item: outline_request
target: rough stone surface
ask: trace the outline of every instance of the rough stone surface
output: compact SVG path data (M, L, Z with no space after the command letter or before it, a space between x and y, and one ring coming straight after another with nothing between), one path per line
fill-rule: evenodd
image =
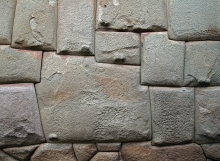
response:
M120 150L121 144L122 143L97 143L97 145L98 151L109 152L114 152L115 151L116 152Z
M216 0L168 0L168 30L169 36L171 39L178 40L184 40L188 41L193 40L220 40L220 9L219 11L220 5L220 1Z
M139 65L140 63L140 38L139 34L135 33L127 32L96 32L96 37L95 54L96 62L109 63L130 64Z
M220 85L220 42L218 41L201 41L199 42L192 42L186 43L185 67L184 85L187 86L203 86L212 85L210 86L216 85Z
M173 41L168 39L167 32L160 32L158 33L144 33L143 32L142 37L141 70L141 84L154 85L177 86L181 86L183 81L184 56L185 48L185 43L183 42Z
M9 85L0 85L0 100L1 104L0 109L0 147L25 146L25 145L36 144L43 142L45 140L41 125L39 111L35 91L33 84L11 84Z
M31 161L77 161L77 159L75 157L73 149L72 144L54 144L46 143L39 146L39 147L32 156L31 159Z
M56 48L56 37L57 15L57 0L17 0L17 4L16 9L14 23L12 41L12 47L19 48L27 49L42 50L55 50Z
M0 44L5 44L3 45L10 44L11 44L12 28L13 30L14 15L16 3L16 0L0 0L0 32Z
M1 70L0 75L0 83L19 83L26 82L24 83L33 82L40 82L41 61L42 57L42 52L34 51L21 50L13 49L8 46L0 46L0 66Z
M89 55L94 55L94 33L95 27L94 22L95 24L94 15L94 4L95 4L94 0L60 0L58 4L58 45L57 43L58 54L68 54Z
M97 153L97 149L96 144L73 144L73 146L77 160L80 161L88 161Z
M109 64L96 63L94 57L64 56L57 55L49 52L44 54L42 72L42 81L36 87L44 131L48 141L94 141L98 142L109 141L116 142L127 141L148 140L151 138L150 131L150 109L148 87L139 85L140 67L136 66L129 66Z
M31 156L39 145L30 145L32 146L16 147L3 149L4 152L17 159L21 161L28 161Z
M109 29L124 30L152 30L156 31L160 30L166 30L167 26L166 11L166 4L165 0L135 0L137 1L131 0L98 0L97 3L96 28L101 29L105 28Z
M157 87L150 87L151 108L152 112L152 126L153 144L165 145L168 144L176 144L189 142L193 141L194 133L194 88L179 88Z
M119 153L117 152L99 152L90 160L93 161L119 161Z
M2 151L0 149L0 161L19 161L15 159L8 155Z
M161 147L151 146L151 142L141 142L139 143L124 143L122 146L122 157L124 161L175 161L206 161L206 159L203 153L202 149L199 145L192 143L194 144L170 146Z
M218 160L220 160L220 143L215 143L217 144L203 144L202 147L206 156L207 157L211 159Z
M208 88L196 88L196 100L195 104L196 112L195 120L196 126L196 142L199 143L205 143L220 142L220 125L219 127L220 119L220 87L210 87Z

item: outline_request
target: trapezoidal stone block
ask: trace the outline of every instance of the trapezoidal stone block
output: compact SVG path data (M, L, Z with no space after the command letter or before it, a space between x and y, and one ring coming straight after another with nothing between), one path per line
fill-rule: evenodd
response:
M16 9L14 23L12 41L12 47L17 48L36 50L56 50L56 46L57 14L57 0L17 0L17 4Z
M96 63L93 57L67 56L63 56L48 52L49 53L44 53L42 72L42 79L40 83L36 84L36 88L44 130L48 142L49 141L84 141L91 141L95 142L112 141L118 142L123 141L129 141L148 140L151 138L150 117L150 108L148 87L139 85L140 67L136 66L129 66L109 64Z
M201 145L206 156L208 158L218 161L220 160L220 143L217 143L213 144L203 144Z
M77 159L79 161L88 161L97 153L97 149L96 144L92 143L90 144L73 144L73 148Z
M119 161L119 153L117 152L99 152L89 161Z

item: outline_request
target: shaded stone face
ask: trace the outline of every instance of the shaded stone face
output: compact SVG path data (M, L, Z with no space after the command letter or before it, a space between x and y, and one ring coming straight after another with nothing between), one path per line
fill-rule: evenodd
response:
M202 147L206 156L207 157L214 160L220 160L220 143L217 143L213 144L203 144Z
M121 143L97 143L97 145L98 151L105 152L110 152L110 151L114 152L115 150L115 152L120 151L121 145Z
M0 149L0 160L3 161L19 161L15 159L8 155L2 151Z
M99 152L90 160L93 161L119 161L119 153L117 152Z
M97 149L96 144L73 144L74 151L77 159L79 161L87 161L91 159L97 152Z

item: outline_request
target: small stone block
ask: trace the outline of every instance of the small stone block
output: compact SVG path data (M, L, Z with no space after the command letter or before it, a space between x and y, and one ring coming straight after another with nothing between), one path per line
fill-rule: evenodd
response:
M99 152L89 161L119 161L119 153L117 152Z
M214 159L212 160L217 160L219 161L220 159L220 143L217 143L213 144L205 144L201 145L207 158Z
M121 143L97 143L97 145L98 151L103 152L116 152L120 151L121 145Z

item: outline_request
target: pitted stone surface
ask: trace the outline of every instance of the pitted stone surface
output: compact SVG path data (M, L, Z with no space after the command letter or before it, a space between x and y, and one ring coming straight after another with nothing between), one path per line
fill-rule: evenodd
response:
M170 144L177 144L189 142L192 142L194 137L194 88L179 88L157 87L150 87L151 108L152 112L152 133L153 137L152 140L153 144L163 145Z
M107 152L113 152L116 151L114 152L120 151L121 145L121 143L97 143L97 145L98 151Z
M217 160L219 161L220 159L220 143L215 143L217 144L203 144L202 147L207 158L214 159L212 160Z
M183 81L184 56L185 48L185 43L180 41L173 41L168 39L167 32L160 32L158 33L144 33L142 34L141 65L141 83L143 84L152 85L175 86L181 86Z
M89 161L119 161L119 153L117 152L99 152Z
M113 63L126 64L130 64L139 65L140 63L140 38L139 34L135 33L127 32L96 32L96 40L95 53L95 57L97 62L106 63Z
M38 100L40 108L45 135L48 141L95 141L99 142L108 141L127 141L148 140L151 138L150 131L150 109L148 87L139 85L140 67L136 66L130 66L107 64L96 63L94 57L64 56L60 56L50 52L44 54L42 72L42 82L36 85Z
M74 151L77 159L77 161L88 161L97 153L97 149L96 144L73 144Z
M42 50L55 50L56 48L56 37L57 15L57 0L17 0L17 4L16 9L14 23L12 41L12 47L17 48L27 49Z
M8 46L0 46L0 66L1 70L0 75L0 84L5 83L19 83L26 82L24 83L33 82L40 82L41 61L42 59L42 52L38 51L33 51L21 50L13 49Z
M1 104L0 109L0 147L24 146L26 145L37 144L45 141L44 135L42 130L39 112L35 91L33 84L9 84L7 85L0 85L0 100Z
M213 86L220 85L220 41L201 41L199 42L190 42L186 43L185 67L184 85L187 86L206 86L208 85Z
M195 119L196 127L196 135L195 135L197 144L198 143L207 143L220 142L220 125L219 127L220 119L220 87L210 87L206 88L196 88L196 101L195 105L196 111Z
M220 40L220 9L219 11L220 5L220 1L216 0L168 0L168 7L167 11L168 19L168 30L169 36L171 39L178 40L184 40L188 41L195 40Z
M131 0L98 0L97 3L96 28L99 29L108 28L106 29L127 30L152 30L156 31L160 30L166 30L167 26L166 11L166 1L164 0L135 0L137 1Z
M58 54L65 54L86 55L94 55L94 29L95 31L94 8L95 0L59 0L58 7L58 42L57 46Z
M8 155L2 151L0 149L0 161L19 161L15 159Z

